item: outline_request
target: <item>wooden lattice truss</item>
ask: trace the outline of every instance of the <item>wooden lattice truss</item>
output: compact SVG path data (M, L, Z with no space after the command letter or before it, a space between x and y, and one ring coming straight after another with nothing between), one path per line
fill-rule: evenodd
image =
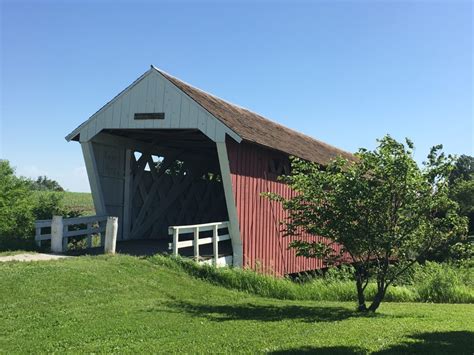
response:
M225 199L217 156L217 154L196 155L184 150L176 150L162 156L158 156L147 152L134 151L131 155L130 167L131 175L131 212L130 235L131 239L156 238L167 238L167 230L170 225L181 225L214 222L228 219Z

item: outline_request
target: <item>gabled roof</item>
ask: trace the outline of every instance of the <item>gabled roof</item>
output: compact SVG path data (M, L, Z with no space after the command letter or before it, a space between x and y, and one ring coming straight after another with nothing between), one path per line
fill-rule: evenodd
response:
M355 158L352 154L293 130L283 126L247 109L237 106L215 96L194 87L170 75L163 71L153 67L156 70L210 113L239 135L244 140L270 148L311 161L324 165L339 155L351 159Z
M294 131L247 109L237 106L188 84L153 66L151 68L87 120L66 136L66 140L78 139L80 131L88 131L87 127L92 124L94 129L99 130L94 122L108 108L117 100L135 87L143 80L150 77L150 74L160 75L168 82L186 95L206 111L225 126L228 134L238 141L242 139L268 148L276 150L324 165L334 158L339 155L349 159L355 159L352 154L298 132Z

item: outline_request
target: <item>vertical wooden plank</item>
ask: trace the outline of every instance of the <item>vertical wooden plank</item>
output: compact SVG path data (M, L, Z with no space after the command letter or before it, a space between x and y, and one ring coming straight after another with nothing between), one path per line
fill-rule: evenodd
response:
M218 241L218 232L219 226L217 225L215 225L213 231L213 253L214 265L218 266L217 265L218 259L219 258Z
M232 185L229 163L226 144L225 142L216 142L216 144L221 174L228 213L230 226L229 231L231 238L233 253L233 260L234 266L242 266L243 260L242 240L240 234L239 223Z
M122 99L122 104L120 116L120 122L119 127L122 128L127 128L129 127L130 113L130 105L131 95L130 91L126 93L125 93Z
M97 215L106 215L106 210L103 193L100 181L100 179L93 147L93 143L89 141L81 143L81 146L83 154L90 185L95 208Z
M194 230L194 237L193 241L194 251L194 256L195 260L198 260L199 258L199 227L195 227Z
M38 240L38 239L41 235L41 227L36 227L35 230L35 241L37 246L40 247L41 247L41 240Z
M198 106L193 102L191 102L189 112L189 116L188 121L189 127L197 127L198 121ZM223 140L222 140L223 142L225 141Z
M205 131L207 136L214 141L216 141L215 133L216 129L216 120L211 115L207 114L206 115L206 129Z
M113 126L113 110L112 106L109 105L108 107L104 109L103 115L105 124L104 123L104 128L112 128Z
M106 224L106 221L102 221L98 223L101 229L100 238L100 245L102 248L105 244L106 225Z
M131 171L131 167L132 157L133 151L130 149L126 149L125 153L125 157L124 182L124 190L123 213L122 232L120 238L122 240L126 240L130 239L130 233L131 211L132 206L131 191L132 178Z
M131 90L133 94L133 98L131 104L132 109L131 110L131 117L130 128L143 128L144 124L143 120L134 120L134 113L142 113L146 108L146 94L148 79L148 77L145 77Z
M138 92L137 85L133 87L133 88L129 93L130 98L129 105L129 110L128 117L127 128L134 128L135 126L134 114L137 112L137 99L139 94Z
M96 123L96 130L97 134L101 132L100 131L104 129L105 125L105 121L103 112L99 112L101 113L98 113L95 119Z
M147 113L151 113L155 112L154 110L156 97L157 81L156 76L152 75L151 74L148 78L147 90L146 97L145 112ZM155 120L145 120L144 124L144 128L153 128L153 124Z
M51 251L54 253L60 253L66 250L63 243L64 239L64 232L63 217L61 216L53 216L51 226Z
M180 117L178 125L178 128L182 128L187 129L185 128L190 128L189 121L189 117L190 105L194 105L196 103L192 102L192 104L188 98L183 96L181 103Z
M65 235L68 230L68 226L67 225L63 225L62 240L62 252L67 252L68 248L68 242L69 240L67 236Z
M203 110L199 108L198 113L198 126L199 130L205 134L206 134L206 120L207 122L206 112Z
M112 105L112 120L111 127L114 128L119 128L120 126L121 107L122 103L122 97L120 97L116 99Z
M164 78L159 75L155 73L154 75L156 82L157 87L156 90L156 98L154 108L154 112L165 112L164 108L165 90L165 82ZM153 124L153 128L158 129L156 128L161 128L163 125L163 120L154 120ZM165 120L166 118L166 112L165 114Z
M294 195L291 189L285 184L279 181L273 176L268 176L266 171L271 159L277 157L286 160L286 156L275 153L248 143L235 144L228 142L231 173L231 180L238 218L241 226L240 232L243 246L243 261L245 266L255 268L257 264L261 265L261 272L270 272L279 276L289 273L313 270L322 266L320 260L310 260L300 257L296 257L295 252L287 249L288 244L296 238L283 238L279 222L285 219L287 215L280 204L261 197L261 192L266 191L277 193L286 198ZM316 238L305 233L301 238L311 241Z
M87 236L87 248L92 248L92 235L90 231L92 228L92 223L87 223L87 225L86 227L88 231Z
M171 128L171 122L178 122L179 118L181 104L181 100L182 94L170 83L166 81L165 88L164 109L165 115L165 119L163 122L163 128Z
M179 228L175 227L173 231L173 255L176 256L178 255L178 251L179 235Z
M95 119L92 119L87 125L87 139L89 140L94 136L95 136L97 132L96 127L97 123Z
M116 244L118 229L118 217L109 216L107 218L105 236L104 249L104 253L109 254L115 254L116 248Z

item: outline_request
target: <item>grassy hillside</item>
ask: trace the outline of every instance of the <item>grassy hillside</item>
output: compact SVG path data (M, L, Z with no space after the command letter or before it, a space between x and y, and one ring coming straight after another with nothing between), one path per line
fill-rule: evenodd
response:
M0 352L178 352L268 352L275 353L317 351L321 353L416 352L473 354L474 305L386 303L381 306L380 313L374 316L365 316L353 312L353 303L276 300L227 289L190 276L180 268L152 259L142 259L126 256L100 256L39 263L5 263L0 265L0 315Z
M77 210L81 211L82 215L94 215L95 211L94 207L91 193L70 192L65 192L64 201L65 206L71 209Z

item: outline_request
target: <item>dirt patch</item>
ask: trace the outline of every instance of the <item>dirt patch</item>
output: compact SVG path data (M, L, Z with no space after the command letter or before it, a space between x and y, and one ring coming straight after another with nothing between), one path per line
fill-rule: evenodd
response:
M0 258L0 262L19 261L44 261L61 259L65 258L69 258L72 256L58 255L54 254L36 253L22 253L24 254L19 254L7 256L1 256Z

